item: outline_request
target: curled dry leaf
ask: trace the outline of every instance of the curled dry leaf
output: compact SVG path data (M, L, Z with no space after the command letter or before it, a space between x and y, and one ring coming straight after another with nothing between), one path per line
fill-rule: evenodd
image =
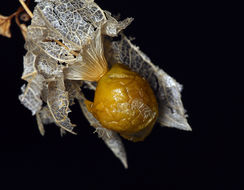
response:
M108 129L106 129L103 127L101 125L89 111L88 111L86 106L84 102L85 100L85 98L83 94L81 93L80 99L79 103L83 113L86 118L89 122L91 126L92 126L96 129L95 132L98 133L98 136L103 139L103 140L105 143L119 160L121 161L125 168L128 168L126 153L124 146L121 139L117 133Z
M42 136L44 136L45 135L45 131L43 123L39 113L38 111L36 114L36 119L39 131Z
M35 115L42 107L41 93L43 89L43 85L44 79L43 75L37 74L30 79L27 86L25 85L23 85L21 89L22 93L19 97L20 100L23 105L32 111L32 115Z
M134 45L130 41L126 36L121 35L121 39L116 41L112 37L116 36L132 22L133 18L128 18L122 21L118 21L112 17L110 13L101 9L93 0L72 0L68 1L64 0L36 0L37 4L33 13L34 16L30 26L28 26L25 46L27 53L24 57L24 70L22 78L29 84L23 86L20 98L22 104L32 111L32 114L36 114L38 126L41 134L45 133L43 124L54 123L61 128L61 135L65 131L73 133L74 126L67 115L70 111L69 106L75 103L73 99L77 99L85 116L105 143L121 161L127 168L126 153L124 147L120 138L116 132L103 128L101 125L87 109L84 103L85 98L82 92L82 88L89 88L96 91L96 83L84 80L84 72L76 72L78 68L86 68L86 64L90 64L91 60L102 60L110 65L119 62L125 64L132 70L137 72L148 81L157 97L159 108L159 116L157 120L160 125L164 126L173 127L184 130L192 130L187 122L184 108L183 107L180 92L183 87L161 69L154 65L147 56ZM92 75L96 68L95 66L88 74Z
M52 116L56 124L65 130L74 134L73 129L74 125L72 124L71 123L69 118L68 117L68 113L70 112L69 105L69 98L68 93L65 89L63 78L59 78L55 81L53 81L48 84L48 90L47 103Z
M181 94L182 86L178 83L171 77L161 69L153 64L147 56L134 45L130 41L126 36L122 35L121 40L112 42L112 47L108 48L113 57L110 57L110 62L117 62L119 61L129 66L133 70L137 72L146 79L147 79L154 91L157 97L159 105L159 114L158 121L161 126L173 127L178 129L190 131L191 129L186 119L185 111L181 99ZM109 43L106 44L109 46Z
M9 17L5 17L7 16L0 15L0 35L2 35L6 37L11 38L10 25L11 27L11 18Z

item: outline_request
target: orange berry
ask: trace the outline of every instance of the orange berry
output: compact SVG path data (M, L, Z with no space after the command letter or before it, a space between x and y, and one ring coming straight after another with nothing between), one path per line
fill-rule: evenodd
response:
M115 64L98 82L95 94L94 102L87 101L85 102L88 109L101 124L105 128L118 132L120 135L129 140L136 141L142 141L145 137L149 135L156 121L158 114L158 107L156 98L153 91L150 86L148 82L135 72L132 71L127 67L121 64Z

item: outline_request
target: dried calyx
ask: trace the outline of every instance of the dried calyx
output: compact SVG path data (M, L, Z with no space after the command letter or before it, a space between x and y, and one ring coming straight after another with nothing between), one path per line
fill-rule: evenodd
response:
M118 21L112 17L110 13L101 9L93 0L36 0L37 4L34 10L31 25L28 26L26 42L25 46L27 53L24 57L24 70L22 78L29 84L22 86L22 93L19 98L22 104L32 111L32 115L36 115L41 134L44 134L44 124L53 123L59 126L62 134L66 131L74 133L74 126L71 122L68 116L70 105L74 104L74 99L78 99L82 110L85 116L93 127L99 132L100 136L108 146L127 168L126 154L121 140L117 133L111 130L103 128L93 115L87 109L84 102L86 100L81 90L80 86L90 88L94 90L97 87L90 81L98 81L103 74L107 71L107 64L122 63L126 65L133 71L139 73L142 77L148 81L156 96L159 106L159 111L157 122L162 126L173 127L184 130L192 130L187 122L184 108L181 99L181 94L182 86L161 69L153 64L147 56L125 36L123 34L119 40L114 40L110 37L116 36L132 22L133 18L128 18L122 21ZM109 38L103 38L103 36L109 36Z
M104 56L103 44L102 43L101 30L99 27L95 33L94 32L94 37L88 45L84 46L83 51L81 54L82 60L78 61L71 65L66 69L64 71L64 76L66 79L73 80L78 80L95 81L99 81L99 80L108 70L108 65L106 60Z

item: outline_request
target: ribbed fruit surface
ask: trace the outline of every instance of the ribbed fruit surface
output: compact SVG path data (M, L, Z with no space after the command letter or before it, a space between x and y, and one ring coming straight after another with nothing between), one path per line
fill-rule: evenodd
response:
M104 127L115 131L125 138L129 140L136 141L142 141L151 131L154 125L158 115L158 107L156 98L153 91L147 81L140 76L140 75L121 64L116 64L99 80L95 94L94 102L86 101L87 108L102 125Z

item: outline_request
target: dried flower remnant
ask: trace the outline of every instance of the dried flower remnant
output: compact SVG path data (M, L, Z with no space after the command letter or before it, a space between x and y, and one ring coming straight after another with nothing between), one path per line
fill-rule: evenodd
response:
M10 25L11 27L11 19L8 17L0 15L0 34L6 37L11 38Z
M31 25L28 26L25 46L27 53L24 57L24 71L22 77L28 84L22 87L22 93L19 98L22 104L32 111L32 114L36 116L39 129L41 134L45 135L44 124L53 123L60 127L61 135L66 131L75 134L74 129L75 125L71 123L68 115L70 111L70 106L75 103L73 99L77 99L79 103L84 115L95 130L105 143L121 161L127 169L126 153L118 133L130 140L138 139L143 140L150 132L155 122L157 122L162 126L173 127L184 130L192 130L187 122L185 112L181 100L181 93L182 86L162 70L153 64L148 57L135 46L131 42L127 37L119 33L124 29L132 22L133 18L128 18L122 21L117 21L108 11L104 11L92 0L36 0L37 4L34 10ZM117 63L125 65L131 70L130 72L135 74L125 75L126 71L115 75L118 77L136 77L146 82L154 95L156 104L143 103L143 101L140 97L144 92L139 93L125 106L130 107L136 102L141 104L136 109L145 116L148 115L147 120L151 125L141 125L138 129L132 128L128 131L119 130L115 127L110 128L103 125L103 119L94 111L82 92L83 88L89 88L95 91L99 82L108 72L109 68L114 68ZM156 106L158 111L154 113L149 110ZM24 6L31 18L33 14ZM120 35L120 39L114 40L112 37ZM149 117L156 116L151 122ZM133 117L129 122L134 122ZM144 126L146 130L142 130Z

